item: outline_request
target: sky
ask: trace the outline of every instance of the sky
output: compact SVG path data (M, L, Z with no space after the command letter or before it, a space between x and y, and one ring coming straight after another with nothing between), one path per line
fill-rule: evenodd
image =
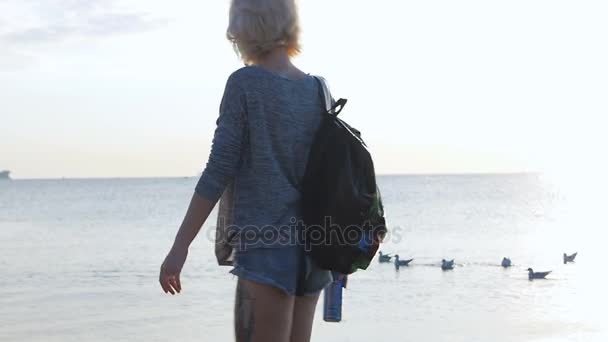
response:
M342 118L363 132L380 174L421 173L547 172L581 173L607 169L603 150L608 144L604 117L608 112L608 6L605 1L506 1L300 0L303 54L294 61L302 70L328 78L334 96L350 99ZM243 65L225 38L229 1L93 0L0 0L0 169L11 169L14 178L191 176L198 174L206 163L226 77Z

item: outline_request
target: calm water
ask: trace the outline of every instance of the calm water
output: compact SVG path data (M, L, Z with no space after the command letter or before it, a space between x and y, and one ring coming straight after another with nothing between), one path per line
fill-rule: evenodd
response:
M470 175L466 176L382 176L380 181L392 234L381 250L415 258L411 267L396 272L392 265L373 263L369 270L352 275L344 301L342 324L323 323L319 306L312 340L316 341L608 341L606 278L601 271L607 224L604 202L592 182L550 180L538 175ZM212 243L214 216L193 244L183 274L183 293L173 297L164 294L157 283L158 269L172 241L197 179L46 180L0 181L0 341L210 341L232 340L232 305L235 280L227 269L215 265ZM546 281L528 281L525 269L531 266L537 270L554 270ZM438 266L442 258L455 258L458 266L454 271L442 272ZM580 252L576 264L562 265L562 252ZM507 271L498 266L503 256L511 256L515 266Z

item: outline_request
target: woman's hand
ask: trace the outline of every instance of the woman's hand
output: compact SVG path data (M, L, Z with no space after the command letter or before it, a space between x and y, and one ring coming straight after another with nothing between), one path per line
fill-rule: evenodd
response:
M180 294L181 290L180 273L186 260L189 248L181 246L173 246L161 266L160 270L159 281L161 286L165 293L170 292L173 296L176 292Z
M180 273L186 260L189 246L194 239L216 203L200 196L195 192L191 200L188 210L177 234L173 245L160 268L159 282L165 293L169 292L173 295L181 292Z

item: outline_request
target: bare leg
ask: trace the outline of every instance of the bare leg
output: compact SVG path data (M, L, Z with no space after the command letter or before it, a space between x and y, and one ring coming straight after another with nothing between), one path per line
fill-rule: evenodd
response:
M237 342L285 342L289 340L292 322L292 315L294 307L294 297L290 296L275 288L239 278L237 284L235 307L235 333Z
M290 342L309 342L311 337L312 328L316 305L318 301L319 294L312 296L305 296L295 297L295 302L293 314L293 319Z

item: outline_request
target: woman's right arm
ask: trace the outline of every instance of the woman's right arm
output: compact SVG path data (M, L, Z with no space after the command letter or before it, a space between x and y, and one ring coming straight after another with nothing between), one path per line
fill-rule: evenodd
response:
M174 240L173 248L183 248L188 249L194 239L207 219L214 207L215 203L201 196L195 192L192 197L188 208L184 218Z
M194 193L183 221L178 231L173 244L163 263L162 262L159 278L160 284L165 293L175 294L175 292L181 292L181 287L180 274L187 257L189 246L198 233L214 207L215 203L208 200L195 193Z
M197 184L185 216L177 233L172 247L161 267L160 278L159 280L164 291L174 294L174 290L180 293L181 287L179 276L186 259L189 247L208 217L216 203L230 181L234 179L241 162L241 154L246 138L246 124L244 98L244 93L236 84L229 79L225 89L209 158L206 167Z
M237 84L229 79L226 86L220 107L220 113L215 131L210 155L206 166L197 184L187 212L173 244L178 247L188 248L207 218L229 182L234 179L241 161L241 155L246 133L246 125L244 105L244 94Z

